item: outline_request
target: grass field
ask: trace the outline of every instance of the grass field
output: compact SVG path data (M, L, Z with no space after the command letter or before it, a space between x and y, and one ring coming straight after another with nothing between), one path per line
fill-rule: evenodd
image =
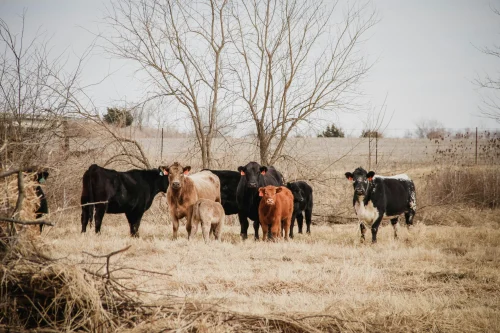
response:
M171 330L198 332L256 331L281 332L329 331L334 332L500 332L500 216L498 208L500 177L498 164L464 167L465 159L449 164L449 157L438 163L432 147L425 140L389 139L379 141L379 164L371 167L379 173L387 175L406 172L415 180L417 191L417 213L414 226L409 230L401 226L399 239L394 240L392 228L386 224L379 231L377 244L361 243L359 228L352 207L352 187L342 174L361 165L367 168L367 143L354 138L338 140L308 138L291 140L282 159L275 164L288 180L305 179L314 187L315 205L311 235L300 235L288 242L269 242L241 241L238 220L233 217L223 229L222 242L203 243L200 232L188 243L185 227L181 226L179 239L174 241L165 196L158 195L151 208L144 216L139 230L140 238L130 238L125 215L105 215L101 235L95 235L92 229L81 235L79 200L82 174L91 163L103 164L104 154L92 154L64 159L58 162L45 188L51 209L48 219L55 222L55 226L46 228L41 236L33 236L34 244L42 252L64 264L98 274L106 273L105 258L95 258L88 254L103 255L131 246L128 250L111 258L112 275L140 302L156 310L141 319L117 324L117 331L145 332ZM162 161L159 156L156 138L139 138L153 167L175 161L200 168L195 149L184 139L166 139ZM218 142L215 161L220 168L236 170L237 166L257 159L255 147L246 139ZM79 149L95 147L97 142L86 141Z

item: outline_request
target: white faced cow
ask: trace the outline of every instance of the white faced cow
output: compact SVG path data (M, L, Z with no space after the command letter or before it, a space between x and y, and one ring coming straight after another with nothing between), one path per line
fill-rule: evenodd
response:
M361 235L362 241L365 239L366 228L364 222L371 226L372 236L372 242L376 244L376 236L380 223L383 218L389 219L394 228L394 235L397 239L397 224L399 215L404 214L407 226L412 225L414 216L416 211L416 196L415 187L413 181L405 174L398 175L390 177L375 176L375 172L371 171L367 173L362 167L356 169L353 173L349 172L345 173L346 178L353 182L354 191L353 204L355 211L360 222Z
M186 227L189 239L191 235L191 222L193 210L193 205L200 199L207 199L221 203L220 192L220 182L218 177L208 170L204 170L189 176L190 166L183 167L179 163L175 162L164 170L165 174L168 174L168 178L170 185L167 191L167 199L173 226L173 238L176 239L178 234L179 220L186 216Z

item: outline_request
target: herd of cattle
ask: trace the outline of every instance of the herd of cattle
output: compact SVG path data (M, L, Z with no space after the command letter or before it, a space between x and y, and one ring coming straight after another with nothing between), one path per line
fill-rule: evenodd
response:
M283 175L273 167L262 166L255 162L238 167L238 171L205 169L190 175L191 167L176 162L169 166L161 166L157 169L147 170L133 170L122 172L104 168L94 164L90 166L83 176L83 186L81 198L82 212L81 216L82 232L86 231L89 222L95 221L95 232L100 233L104 213L125 214L129 223L131 235L137 237L142 216L150 207L156 195L161 192L166 193L173 229L173 238L178 238L179 220L186 217L186 227L188 239L195 235L200 224L204 240L208 241L211 233L219 240L226 215L238 214L243 239L248 238L249 219L253 221L255 239L259 239L259 227L262 227L263 239L293 238L294 220L298 222L298 232L302 233L304 217L306 221L306 233L310 233L313 204L313 189L304 181L289 182L285 184ZM352 172L345 173L346 178L354 184L353 207L360 222L361 238L365 239L366 228L365 223L371 227L372 242L376 242L377 231L383 218L390 219L396 239L399 214L404 214L407 226L412 225L416 209L416 196L414 182L405 174L389 177L378 176L373 171L367 172L361 167ZM37 186L36 191L40 199L40 206L36 213L38 218L48 213L47 201L41 187ZM38 182L43 183L48 176L47 171L36 174Z

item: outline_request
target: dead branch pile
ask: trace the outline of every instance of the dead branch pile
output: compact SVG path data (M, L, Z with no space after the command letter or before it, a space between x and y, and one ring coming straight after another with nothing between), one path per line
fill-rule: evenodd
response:
M11 216L15 208L19 196L17 174L12 175L4 178L0 178L0 216ZM36 187L38 184L34 181L35 173L23 173L24 177L24 198L21 211L20 209L18 218L22 220L35 220L35 211L39 208L40 202L36 194Z

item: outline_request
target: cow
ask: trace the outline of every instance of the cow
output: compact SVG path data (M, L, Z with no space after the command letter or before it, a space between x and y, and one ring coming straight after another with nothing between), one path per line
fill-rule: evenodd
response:
M188 240L191 235L191 222L193 210L193 205L200 199L207 199L221 203L220 183L219 178L211 172L207 170L202 171L189 175L190 166L183 167L178 161L166 168L170 185L167 191L167 200L172 221L173 227L173 238L176 239L178 235L179 220L186 217L186 229L188 233Z
M313 202L313 192L312 187L303 181L298 181L296 182L289 182L285 185L292 193L294 197L294 208L291 222L290 233L290 238L293 238L293 231L295 219L297 219L298 229L298 233L302 234L304 214L305 214L306 226L306 232L310 235L310 228L312 216Z
M48 203L44 192L41 186L37 185L35 189L36 194L39 199L39 206L35 212L36 219L42 218L43 216L44 215L49 213L48 207ZM41 171L36 174L35 178L36 182L43 185L48 177L49 175L48 171ZM43 224L40 224L39 228L41 234L43 230Z
M248 238L247 234L249 225L248 218L252 220L255 233L254 236L257 241L259 238L258 230L260 224L258 211L261 198L258 191L259 188L269 185L279 186L284 185L281 173L271 166L270 167L262 166L256 162L249 162L247 165L238 167L241 176L237 188L236 199L238 206L238 213L241 229L241 236L243 240Z
M364 222L371 226L372 238L372 243L376 243L377 232L382 219L389 218L394 229L394 235L397 239L397 224L399 215L404 214L407 227L411 226L416 212L416 193L413 181L405 174L398 175L390 177L376 176L374 171L367 172L363 168L359 167L353 173L349 172L345 173L346 178L352 181L354 189L353 204L356 214L360 221L361 239L364 242L366 229Z
M273 239L281 238L283 231L285 239L287 241L290 230L291 221L293 213L294 199L292 192L286 186L279 186L267 185L269 186L259 188L259 196L262 197L259 206L259 219L262 229L263 234L262 239L266 240L269 228Z
M238 205L236 199L236 195L238 184L240 180L240 173L235 171L227 170L222 170L202 169L210 171L214 174L219 177L220 183L221 199L221 203L224 210L225 215L232 215L238 213Z
M218 202L213 201L208 199L200 199L193 205L193 212L191 221L192 229L191 235L192 233L193 237L197 232L198 226L201 223L203 237L206 244L209 240L211 232L214 234L215 240L220 240L221 233L222 227L224 223L225 217L223 206Z
M82 233L86 232L88 222L91 222L95 211L95 232L100 234L102 221L104 213L115 214L125 213L130 227L130 235L137 238L139 235L138 231L143 214L149 209L155 196L160 192L166 193L169 184L168 179L165 175L164 167L148 170L140 170L136 169L123 172L104 168L93 163L83 175L83 186L81 198L82 210L81 219L82 229Z

